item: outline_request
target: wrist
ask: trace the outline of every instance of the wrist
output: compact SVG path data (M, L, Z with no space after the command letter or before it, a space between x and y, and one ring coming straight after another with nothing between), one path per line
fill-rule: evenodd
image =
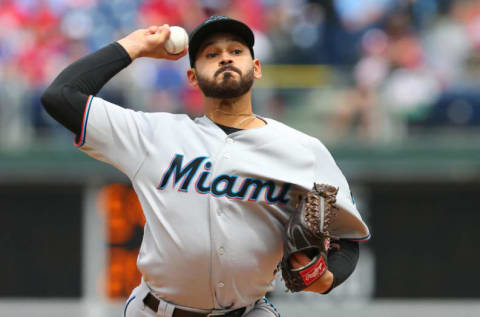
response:
M132 61L137 58L141 56L142 50L141 46L128 40L127 38L125 38L118 40L117 43L122 46L130 57Z
M332 273L328 270L320 277L320 278L311 285L304 290L305 291L320 293L324 293L328 291L332 287L334 279L334 277Z

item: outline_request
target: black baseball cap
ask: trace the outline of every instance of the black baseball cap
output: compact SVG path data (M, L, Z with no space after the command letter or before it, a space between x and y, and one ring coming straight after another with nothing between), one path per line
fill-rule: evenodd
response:
M195 63L195 59L199 49L202 45L203 41L213 34L218 33L230 33L239 36L249 48L253 59L254 55L253 49L254 41L254 35L251 29L244 23L225 16L211 16L191 32L189 43L189 53L190 65L193 69Z

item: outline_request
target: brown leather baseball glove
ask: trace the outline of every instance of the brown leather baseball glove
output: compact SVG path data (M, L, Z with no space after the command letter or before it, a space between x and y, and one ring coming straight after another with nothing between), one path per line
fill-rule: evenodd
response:
M298 209L291 217L287 225L284 240L284 253L281 264L282 275L286 286L290 291L295 292L301 291L306 288L321 277L327 270L327 253L330 246L330 239L332 238L329 232L329 228L337 212L336 201L336 195L339 189L330 185L324 184L314 184L313 188L299 203ZM308 264L299 268L293 268L290 263L290 257L297 252L302 252L308 256L311 260Z

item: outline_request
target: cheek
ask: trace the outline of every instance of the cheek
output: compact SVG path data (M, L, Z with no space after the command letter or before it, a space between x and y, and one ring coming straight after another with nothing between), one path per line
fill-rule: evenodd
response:
M199 77L205 79L207 79L211 77L211 73L210 70L204 67L197 67L196 70L197 78Z
M208 70L208 63L206 63L204 59L197 59L196 63L195 64L196 73L204 76Z
M252 74L256 73L255 72L255 66L252 64L248 64L247 66L243 67L242 72L242 73L244 76L251 73Z
M241 72L245 74L247 73L255 70L255 66L251 58L244 58L243 60L239 61L240 62L236 65L243 71Z
M206 66L202 68L200 73L203 78L211 78L214 74L217 69L211 66Z

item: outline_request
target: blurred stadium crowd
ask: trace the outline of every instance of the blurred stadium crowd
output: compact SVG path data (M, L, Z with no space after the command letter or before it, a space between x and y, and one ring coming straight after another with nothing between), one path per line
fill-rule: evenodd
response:
M52 142L72 135L60 128L42 109L39 97L45 88L66 65L140 27L156 24L180 25L190 31L210 14L227 15L244 21L254 29L256 34L255 53L265 65L303 64L327 65L330 75L327 83L314 94L301 89L285 100L280 90L271 89L268 100L255 105L257 112L262 113L262 104L271 104L269 115L281 119L289 108L308 103L329 109L325 122L331 127L332 137L339 139L353 137L366 141L387 139L388 131L399 139L417 131L428 134L440 128L469 129L480 124L480 94L477 86L480 70L480 0L474 0L240 0L0 0L0 146L7 148L21 148L44 142ZM176 63L146 60L138 60L123 72L102 91L102 96L113 102L139 110L181 112L195 116L202 112L199 93L189 88L184 76L189 60L185 58Z

